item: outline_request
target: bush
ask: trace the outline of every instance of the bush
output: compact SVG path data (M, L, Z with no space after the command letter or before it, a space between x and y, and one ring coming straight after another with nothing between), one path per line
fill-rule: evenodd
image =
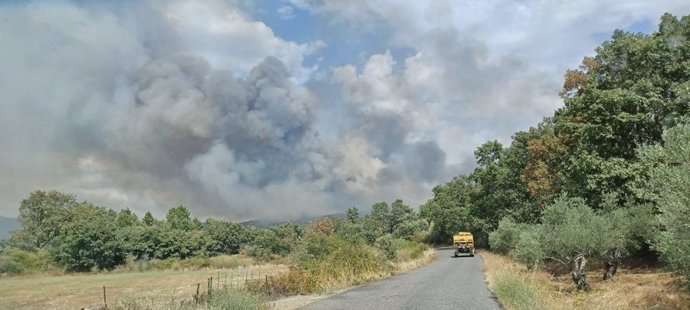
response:
M426 220L420 219L411 221L403 222L398 225L393 233L394 237L402 239L410 240L416 235L426 232L429 226Z
M526 265L529 269L533 269L541 265L545 257L544 250L540 240L541 238L541 234L540 227L536 226L531 227L527 227L519 234L519 238L512 253L513 257Z
M227 268L229 269L238 267L246 264L236 254L235 256L221 255L222 256L217 256L209 258L209 263L211 268L219 269L223 268Z
M13 249L8 249L4 251L4 255L10 257L21 266L24 272L31 271L45 271L51 268L51 260L49 255L45 250L40 250L36 252L32 252L23 250Z
M427 249L428 251L428 246L419 242L402 240L398 240L397 245L397 250L398 254L397 255L398 259L403 261L407 260L420 258Z
M525 225L516 223L510 218L504 218L500 220L497 230L489 234L489 243L492 250L498 253L507 254L516 247L521 234L525 228Z
M245 250L246 253L251 256L263 260L269 260L273 258L273 255L284 255L289 253L290 246L280 239L274 231L270 230L257 230L254 239L250 242Z
M0 274L17 274L23 272L23 266L12 257L6 256L2 255L4 256L0 256Z
M385 256L388 260L395 260L397 256L397 253L395 244L395 240L389 235L384 236L380 237L375 241L375 246L383 252Z

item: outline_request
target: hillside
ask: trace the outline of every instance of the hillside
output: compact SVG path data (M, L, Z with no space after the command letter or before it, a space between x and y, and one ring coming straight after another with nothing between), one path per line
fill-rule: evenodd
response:
M0 216L0 240L5 239L7 239L12 231L18 229L20 226L16 219L7 217Z

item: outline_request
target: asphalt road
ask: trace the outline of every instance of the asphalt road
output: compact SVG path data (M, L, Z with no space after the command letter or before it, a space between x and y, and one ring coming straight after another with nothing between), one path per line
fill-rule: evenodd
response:
M325 299L302 308L307 310L328 309L351 309L355 310L378 309L392 310L397 309L467 309L478 310L487 309L496 310L500 308L495 298L486 286L483 270L484 266L481 256L453 258L453 250L447 249L437 250L439 258L435 262L411 272L390 278Z

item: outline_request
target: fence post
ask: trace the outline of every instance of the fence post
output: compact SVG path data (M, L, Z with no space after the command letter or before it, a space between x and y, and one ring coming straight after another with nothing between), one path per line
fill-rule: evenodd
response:
M199 295L200 283L197 283L197 286L195 298L195 304L198 304L199 299Z
M104 305L106 309L108 308L107 304L106 289L104 285L103 287L103 295Z
M208 295L209 303L212 297L213 283L213 277L210 277L208 280Z

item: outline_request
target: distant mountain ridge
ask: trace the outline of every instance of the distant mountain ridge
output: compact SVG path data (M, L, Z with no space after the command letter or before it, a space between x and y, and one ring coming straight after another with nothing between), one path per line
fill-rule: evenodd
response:
M8 217L0 216L0 240L7 239L10 237L11 232L20 228L20 225L16 218L12 218Z
M241 225L246 226L251 226L259 228L268 228L281 225L286 223L303 224L307 224L316 220L327 217L332 218L340 218L345 217L345 213L335 213L326 215L311 217L307 216L299 218L295 220L252 220L240 222Z

